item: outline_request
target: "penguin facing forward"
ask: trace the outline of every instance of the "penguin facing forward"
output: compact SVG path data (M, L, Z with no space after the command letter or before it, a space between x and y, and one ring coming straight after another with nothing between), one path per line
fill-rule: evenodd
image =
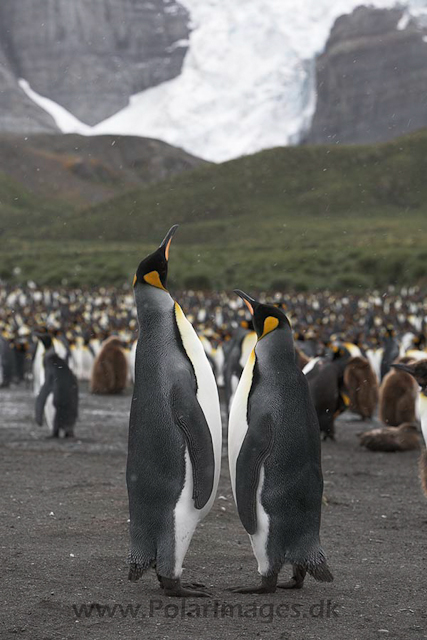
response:
M360 356L356 356L349 360L344 372L344 383L347 390L350 403L349 410L360 415L362 420L371 419L378 403L379 388L376 376L368 360Z
M36 399L35 413L36 423L42 427L44 414L48 426L51 431L51 437L59 438L60 430L64 431L65 437L74 437L74 428L78 415L78 386L77 379L70 369L66 361L59 357L52 346L52 341L50 335L43 335L40 339L43 343L46 350L43 361L45 379Z
M244 593L272 593L278 588L302 588L307 570L317 581L333 581L319 538L323 484L320 454L320 437L319 424L306 380L297 363L291 327L285 314L275 306L259 303L243 292L235 290L251 311L258 339L242 374L230 411L228 445L231 483L240 519L249 536L262 580L260 586L236 588L232 591ZM285 563L293 564L293 578L284 584L277 584L279 572Z
M165 595L182 597L210 595L205 591L180 584L184 558L197 525L211 509L219 481L222 430L219 400L214 374L205 354L201 341L179 305L172 298L166 288L170 242L178 227L173 226L158 249L141 262L134 278L134 293L140 330L136 352L135 381L130 417L127 468L126 472L130 514L130 566L129 579L136 582L149 567L154 567Z
M417 412L420 419L422 432L425 444L419 460L419 471L421 483L425 495L427 498L427 359L409 363L400 362L390 365L396 369L407 373L414 377L419 386L419 394L417 406Z
M122 342L117 336L111 336L103 342L101 349L96 358L93 365L90 383L90 391L94 394L120 394L125 388L127 383L128 373L128 365L127 358L124 352Z
M333 351L332 360L325 358L319 359L310 369L311 361L304 370L308 383L311 397L313 401L317 414L321 431L323 435L324 440L328 439L335 440L335 418L345 411L350 403L344 383L344 371L351 357L349 351L341 346L334 346Z
M406 365L413 363L409 357L399 358L398 362L391 365L391 370L385 376L381 384L379 398L379 415L380 419L385 425L397 427L403 423L415 423L417 415L416 407L418 396L418 386L413 378L409 373L413 369L407 370Z
M48 338L48 343L52 349L53 343L51 338L48 334L46 330L39 329L35 334L36 342L36 346L32 362L32 371L33 395L37 397L43 385L45 380L44 361L44 357L46 349L42 338L44 337Z

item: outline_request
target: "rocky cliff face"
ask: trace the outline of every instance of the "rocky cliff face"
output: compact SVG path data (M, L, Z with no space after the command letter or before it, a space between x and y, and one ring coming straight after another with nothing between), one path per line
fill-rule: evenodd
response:
M54 132L58 130L50 115L36 105L20 88L17 83L8 61L0 47L0 131L11 131L31 133L48 132Z
M401 135L427 126L427 31L414 21L405 18L403 9L383 10L361 7L349 15L339 18L334 25L324 53L317 60L317 106L311 129L305 141L310 143L357 143L386 141Z
M189 16L185 9L173 0L56 0L0 0L0 130L21 130L20 121L27 122L27 131L48 131L56 128L51 118L29 100L16 84L17 79L25 78L34 90L60 104L85 123L94 125L126 106L131 95L179 75L187 46ZM16 126L10 121L16 118ZM7 108L14 103L14 109Z

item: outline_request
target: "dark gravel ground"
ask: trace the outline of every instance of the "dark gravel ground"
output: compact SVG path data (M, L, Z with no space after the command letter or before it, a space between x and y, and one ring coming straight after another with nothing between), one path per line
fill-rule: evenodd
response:
M29 640L77 639L130 640L136 638L195 640L299 640L322 639L334 640L387 638L412 639L427 638L427 582L426 577L427 503L421 491L417 474L417 453L392 454L372 453L360 448L355 434L364 427L349 415L338 421L337 442L323 444L323 465L327 503L323 511L322 539L335 580L332 584L320 584L308 577L301 591L281 591L269 596L238 595L226 591L228 586L258 582L255 559L233 503L225 456L216 506L197 530L185 561L185 580L204 582L214 595L210 600L189 599L184 601L163 597L153 572L134 585L127 580L128 513L125 474L129 394L119 397L95 397L81 391L81 415L74 442L45 440L46 432L33 423L33 398L27 389L0 390L1 521L0 538L2 575L0 639L23 637ZM284 567L284 577L290 576L290 568Z

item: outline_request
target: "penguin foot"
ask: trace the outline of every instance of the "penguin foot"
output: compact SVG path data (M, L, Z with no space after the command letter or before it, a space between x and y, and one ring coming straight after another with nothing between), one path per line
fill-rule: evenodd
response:
M293 566L293 575L291 579L287 582L283 583L278 583L276 587L283 589L299 589L303 587L305 576L306 574L306 570L298 566Z
M180 579L172 579L158 576L159 581L163 589L164 595L171 597L212 597L208 591L204 590L200 590L196 588L190 588L186 586L181 585Z
M190 583L185 583L182 585L184 588L191 589L201 589L206 590L206 585L205 585L201 583L194 582ZM162 576L156 573L157 578L159 582L159 584L162 589L164 588Z
M273 593L276 591L277 581L277 574L270 576L262 576L261 585L256 586L252 587L239 587L227 589L233 593L252 594L258 594Z
M295 578L296 577L292 577L288 582L280 583L277 584L277 587L281 589L299 589L303 587L303 580L302 582L298 582Z
M335 442L335 434L333 433L323 433L322 441L327 441L328 439L334 442Z
M186 583L182 585L186 588L193 589L201 589L206 590L206 585L205 585L201 583L194 582L192 583Z

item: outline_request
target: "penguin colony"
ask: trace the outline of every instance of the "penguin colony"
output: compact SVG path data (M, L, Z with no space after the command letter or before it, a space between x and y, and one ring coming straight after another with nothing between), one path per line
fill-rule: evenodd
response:
M202 585L181 584L182 565L195 529L212 507L219 480L222 435L218 387L223 387L229 417L228 448L231 483L239 517L249 537L261 577L261 584L234 587L235 592L266 593L281 588L301 588L307 573L322 582L333 580L319 537L323 484L320 460L320 438L335 440L335 418L349 410L365 421L379 418L385 426L360 433L360 444L372 451L405 451L421 447L419 475L427 497L427 357L425 334L426 300L418 289L390 292L385 300L376 295L339 297L329 294L260 296L259 301L238 290L233 296L185 292L178 296L188 316L167 291L169 249L177 227L172 227L158 249L141 262L134 277L133 291L41 289L31 282L26 289L0 287L0 388L19 383L31 384L35 400L35 422L48 424L52 437L72 437L78 417L79 383L88 383L92 393L119 393L134 384L130 417L127 471L130 517L129 580L138 580L145 571L154 567L165 595L182 597L210 595ZM292 564L292 578L282 584L277 578L284 564ZM300 484L296 488L292 476L303 471Z

